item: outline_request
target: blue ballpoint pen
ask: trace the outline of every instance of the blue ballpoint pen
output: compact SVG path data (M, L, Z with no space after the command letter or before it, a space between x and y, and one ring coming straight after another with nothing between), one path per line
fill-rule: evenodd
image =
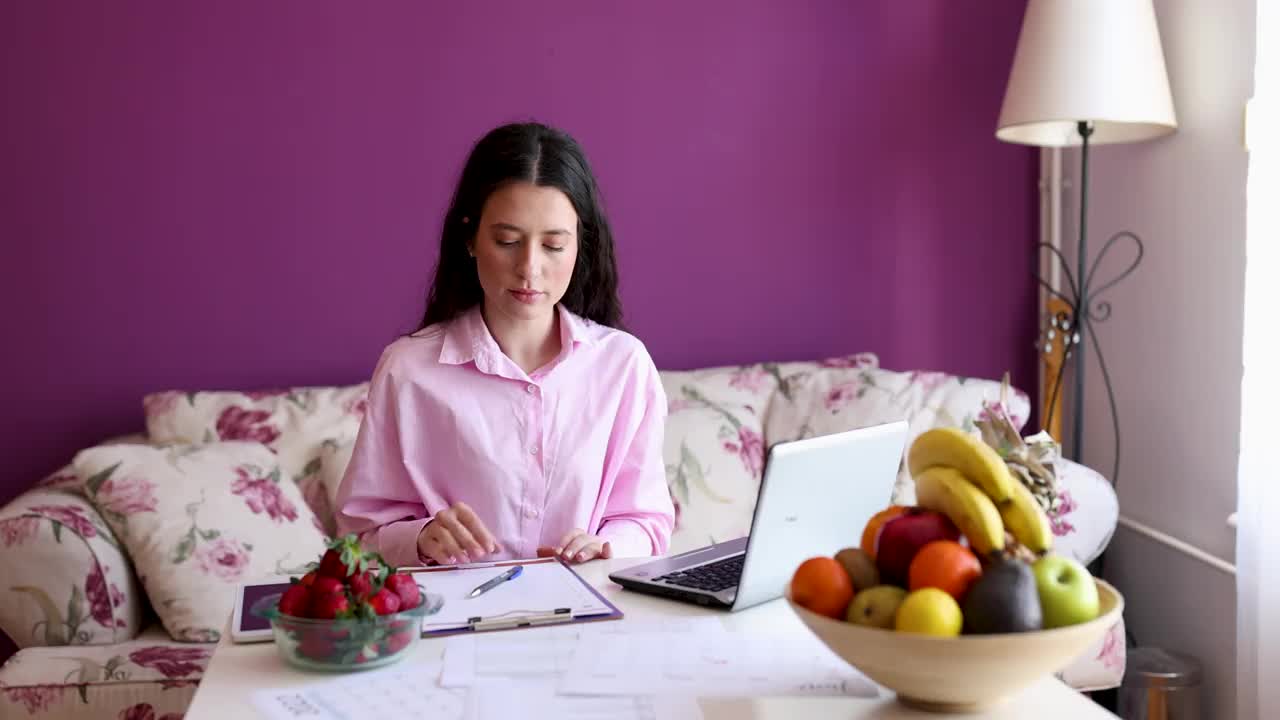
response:
M476 597L496 587L502 583L513 579L519 576L524 568L520 565L516 565L495 577L485 582L471 591L467 596L468 599Z

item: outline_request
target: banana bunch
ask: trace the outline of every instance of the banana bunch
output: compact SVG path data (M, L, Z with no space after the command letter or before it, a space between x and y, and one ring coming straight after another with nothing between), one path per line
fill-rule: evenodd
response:
M912 443L907 456L908 469L915 481L918 506L946 514L968 539L975 553L985 555L1005 549L1006 531L1018 542L1037 554L1045 553L1052 548L1053 536L1049 518L1029 489L1012 475L1004 461L992 447L956 428L936 428L925 432Z

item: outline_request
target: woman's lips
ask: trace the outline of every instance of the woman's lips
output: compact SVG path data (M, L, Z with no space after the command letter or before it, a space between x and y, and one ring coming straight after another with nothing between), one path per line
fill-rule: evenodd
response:
M510 293L519 301L526 304L532 304L536 302L538 298L542 293L538 291L530 290L509 290Z

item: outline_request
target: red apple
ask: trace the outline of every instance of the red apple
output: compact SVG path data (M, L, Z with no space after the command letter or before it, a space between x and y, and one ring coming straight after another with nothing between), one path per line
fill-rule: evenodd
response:
M908 572L912 560L919 549L930 542L937 540L959 541L961 533L947 516L936 512L913 507L905 513L886 522L880 531L876 545L876 563L883 583L907 588Z

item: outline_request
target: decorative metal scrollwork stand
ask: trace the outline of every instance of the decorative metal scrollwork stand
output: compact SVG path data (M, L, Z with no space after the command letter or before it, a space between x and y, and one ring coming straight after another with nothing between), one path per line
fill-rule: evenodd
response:
M1057 374L1054 380L1047 412L1041 426L1049 427L1058 404L1063 377L1070 363L1073 371L1072 422L1069 458L1080 463L1083 453L1083 423L1084 409L1085 347L1091 346L1099 365L1108 400L1114 435L1114 462L1110 480L1113 486L1117 483L1121 456L1120 424L1111 379L1098 338L1093 330L1093 325L1106 322L1112 314L1111 304L1097 298L1135 271L1144 253L1142 240L1135 234L1127 231L1119 232L1109 238L1086 271L1087 249L1086 219L1087 205L1089 139L1093 130L1088 122L1079 122L1076 127L1081 136L1081 179L1079 237L1074 275L1061 250L1048 243L1040 243L1040 247L1056 256L1066 283L1067 295L1041 277L1036 278L1040 285L1067 304L1068 309L1051 316L1037 346L1044 352L1053 352L1053 342L1060 332L1062 339ZM1113 247L1130 240L1137 251L1130 264L1109 280L1099 284L1095 276L1102 261Z

